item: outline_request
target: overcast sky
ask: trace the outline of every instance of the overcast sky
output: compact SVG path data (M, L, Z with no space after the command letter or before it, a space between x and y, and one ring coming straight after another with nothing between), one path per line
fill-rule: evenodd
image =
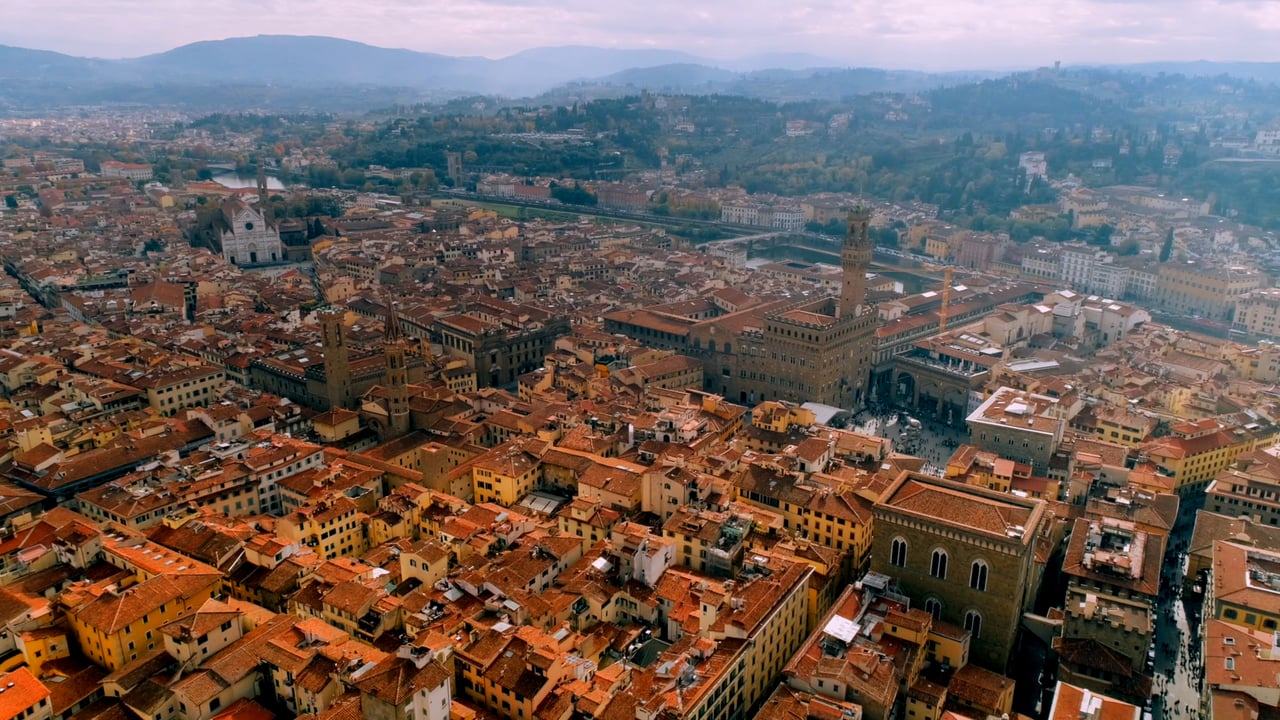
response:
M644 0L195 0L4 0L0 5L0 43L96 57L130 57L157 52L195 41L262 34L330 35L382 46L460 55L504 56L533 47L577 44L613 47L676 49L727 60L759 53L808 52L856 65L902 68L938 69L1035 67L1060 60L1066 63L1131 62L1157 60L1280 60L1280 0Z

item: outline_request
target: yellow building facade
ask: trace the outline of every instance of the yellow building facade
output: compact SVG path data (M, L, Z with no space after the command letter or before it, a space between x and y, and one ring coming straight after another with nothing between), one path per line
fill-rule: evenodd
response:
M77 645L83 656L101 667L114 671L159 647L163 647L162 626L195 611L219 589L221 575L158 576L122 587L101 589L101 594L69 610L66 617Z

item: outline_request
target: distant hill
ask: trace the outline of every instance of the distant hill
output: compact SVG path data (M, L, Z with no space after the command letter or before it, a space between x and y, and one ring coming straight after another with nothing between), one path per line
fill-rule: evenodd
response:
M1148 75L1182 75L1190 77L1212 77L1224 75L1267 83L1280 83L1280 63L1272 62L1220 62L1199 60L1182 62L1156 62L1125 65L1109 65L1104 67L1109 69Z
M881 92L913 93L998 77L1001 73L931 73L860 68L817 67L798 70L777 68L738 73L708 65L679 64L627 70L603 77L573 83L550 90L542 97L549 101L570 97L617 97L645 89L663 92L736 95L780 102L820 99L834 100L862 94Z
M264 35L188 44L162 53L121 60L99 60L0 45L0 79L28 83L66 83L69 94L100 96L101 87L83 88L85 82L148 86L189 84L232 85L258 84L297 87L357 86L414 88L433 93L482 94L529 97L569 83L589 82L595 85L677 90L697 88L718 83L726 86L750 78L751 73L775 69L785 73L781 78L800 79L812 76L805 68L833 67L834 61L805 53L762 54L725 62L683 52L659 49L623 49L576 46L535 48L496 60L479 57L457 57L400 49L390 49L331 37Z
M684 63L708 63L687 53L664 50L634 50L572 46L532 49L498 60L479 57L457 57L400 49L389 49L331 37L265 35L192 43L165 52L124 60L99 60L0 45L0 81L66 83L74 89L86 81L152 85L182 83L229 84L253 83L309 87L352 85L417 88L435 92L529 96L570 81L601 77L630 69Z
M167 80L187 80L205 82L259 82L296 85L315 85L352 84L359 85L440 86L441 81L450 82L466 76L468 66L487 61L482 58L459 58L400 49L388 49L336 38L309 36L259 36L193 43L165 52L119 62Z
M959 73L934 73L888 70L873 68L846 68L826 67L803 70L762 70L747 74L724 89L724 93L779 100L836 99L877 92L912 93L1000 76L1004 73L963 72Z
M651 68L676 64L705 64L711 62L683 52L653 49L614 49L583 46L565 46L532 49L492 62L491 83L511 87L539 87L547 89L547 79L554 79L553 85L575 80L599 78L631 69Z
M748 72L766 69L801 70L815 68L841 67L846 64L832 59L805 53L768 53L749 56L736 60L719 63L725 68L740 72Z
M722 86L739 78L739 73L712 66L690 63L679 63L652 67L632 68L594 79L595 83L603 85L614 85L626 88L644 88L659 91L684 92L701 89L705 91L711 85Z
M303 98L303 108L324 107L331 99L345 109L388 100L411 103L478 95L518 98L615 95L643 89L674 92L720 92L773 100L831 99L869 92L916 92L1003 75L991 72L932 73L839 67L840 63L805 53L763 54L728 61L702 58L683 52L658 49L624 49L572 46L531 49L505 58L459 57L400 49L390 49L331 37L264 35L188 44L165 52L124 60L102 60L0 45L0 111L14 112L57 105L119 103L191 105L206 107L289 107ZM1115 66L1117 70L1141 73L1230 74L1266 82L1280 82L1280 63L1222 63L1196 62ZM251 98L261 99L266 105L239 105Z
M54 52L0 45L0 82L8 80L21 80L35 82L63 82L81 79L124 78L130 74L120 66L122 61L100 60L77 57Z

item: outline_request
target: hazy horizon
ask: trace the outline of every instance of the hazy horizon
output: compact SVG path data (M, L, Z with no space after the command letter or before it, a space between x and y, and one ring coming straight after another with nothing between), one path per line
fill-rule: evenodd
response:
M695 3L654 0L646 3L575 0L475 0L465 3L405 0L367 0L356 6L336 0L226 0L217 4L175 0L157 14L154 3L134 0L11 0L3 14L0 44L106 59L138 57L196 42L259 35L321 35L386 47L457 56L505 57L533 48L570 45L671 50L727 61L757 55L795 53L817 55L848 65L927 70L1003 70L1051 65L1197 61L1268 62L1280 59L1280 3L1275 0L1063 0L1053 3L1006 0L904 0L891 4L861 0L804 0L785 7L761 0L704 0Z

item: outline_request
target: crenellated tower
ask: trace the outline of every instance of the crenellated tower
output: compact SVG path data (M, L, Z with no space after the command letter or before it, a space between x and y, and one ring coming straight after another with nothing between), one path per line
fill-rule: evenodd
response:
M328 404L330 409L350 407L351 399L351 378L349 362L349 350L347 342L343 311L334 307L319 312L324 363L325 387Z
M838 311L839 316L859 316L868 311L866 296L866 275L871 265L874 246L869 233L870 211L864 208L857 208L850 211L846 236L844 240L841 253L842 275L842 289Z
M410 428L407 358L409 342L404 338L401 325L392 296L388 292L384 297L386 308L383 347L385 366L384 386L387 400L388 423L386 433L388 439L402 436L408 433Z

